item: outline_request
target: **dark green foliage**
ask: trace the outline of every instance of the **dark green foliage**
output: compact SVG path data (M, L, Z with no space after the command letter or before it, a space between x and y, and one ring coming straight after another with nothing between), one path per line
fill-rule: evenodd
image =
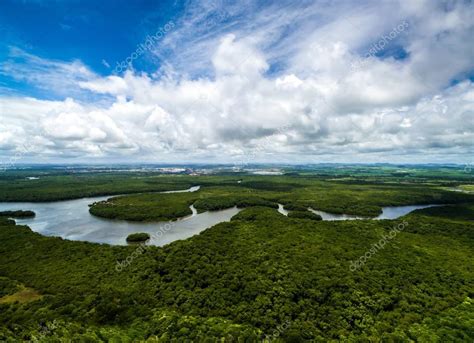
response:
M382 206L394 206L416 204L455 204L474 201L474 194L466 194L444 190L441 186L455 186L466 183L473 178L454 169L409 168L410 178L393 177L393 173L400 174L399 167L366 167L350 167L322 168L312 167L308 170L301 168L299 176L252 176L243 174L230 176L193 176L181 175L177 176L159 175L151 173L107 173L103 174L89 173L54 173L50 171L30 171L29 175L45 174L38 180L25 180L26 172L8 172L0 176L0 201L51 201L103 195L113 195L186 189L194 185L201 185L203 197L222 196L257 197L268 201L299 205L333 213L344 213L362 216L374 217L380 214ZM146 213L128 220L156 220L159 216L147 217ZM181 213L165 215L166 218L175 218L187 214ZM105 217L121 218L106 211ZM439 175L446 177L438 180L429 175Z
M449 206L441 206L433 207L417 210L414 212L418 214L437 217L448 218L456 220L467 220L474 221L474 205L465 204L467 205Z
M30 218L35 216L35 212L28 210L19 210L15 211L1 211L0 213L0 217L4 217L19 218Z
M200 211L236 206L247 207L227 222L212 227L189 239L174 242L162 248L148 247L120 271L115 268L135 252L138 246L109 246L42 236L23 226L15 226L13 221L0 218L0 294L12 294L16 283L32 288L45 295L39 300L24 304L0 304L0 341L91 341L130 342L147 340L165 342L197 341L256 342L266 338L284 342L337 342L467 342L474 341L473 323L474 319L474 226L472 219L473 199L470 195L444 191L437 185L401 184L384 184L372 168L363 172L370 174L374 182L354 183L299 176L265 177L238 176L243 180L302 185L283 191L239 187L231 177L204 177L197 183L203 185L199 192L176 194L140 194L112 199L109 214L120 218L122 209L128 218L175 218L193 202ZM288 218L275 211L277 201L298 209L310 207L331 212L351 210L356 214L375 213L383 206L432 202L460 204L416 211L398 220L317 221L296 218L313 213L292 211ZM372 249L375 243L404 221L408 224L356 270L351 270L351 264ZM142 182L156 186L147 175ZM180 176L176 180L196 183Z
M175 242L163 248L150 247L121 272L115 270L116 261L124 261L136 248L73 242L39 235L22 226L5 226L0 228L0 256L5 257L0 266L0 273L48 295L41 300L25 305L0 305L0 322L4 323L3 334L15 337L40 332L39 323L60 320L64 322L62 330L54 330L54 335L68 338L85 331L93 337L117 337L141 340L155 335L169 339L207 337L213 339L221 337L261 337L269 335L288 321L288 328L278 336L286 341L311 339L320 340L366 339L407 340L411 337L459 338L459 342L474 338L468 324L473 318L472 305L460 305L473 296L474 276L472 269L474 238L474 224L448 221L441 223L427 216L407 216L408 226L361 268L353 272L349 268L350 263L361 256L399 221L375 221L317 222L287 218L270 208L252 207L241 212L229 223L222 223L188 240ZM470 231L471 235L458 237L457 232L462 229ZM435 323L448 319L453 323L442 327ZM445 235L441 240L437 229L443 229ZM11 330L12 324L20 329L14 334ZM423 232L415 233L420 226L425 228ZM456 318L465 318L457 325Z
M308 208L302 205L294 204L295 203L284 204L284 209L290 211L298 211L303 212L308 210Z
M18 283L15 281L5 277L0 277L0 298L6 295L12 294L16 292L19 288L18 287Z
M89 210L91 214L102 217L113 219L118 219L134 221L167 221L172 220L192 214L192 210L188 207L193 203L196 196L194 193L173 193L167 194L153 193L115 197L101 202L97 202L91 205Z
M240 208L255 206L264 206L274 208L278 208L277 203L265 199L248 193L237 187L210 187L196 192L188 193L173 193L169 194L157 193L149 193L123 196L111 198L106 201L94 203L90 208L90 213L94 215L112 219L120 219L134 221L164 221L177 219L191 214L190 206L192 203L199 212L227 209L236 206Z
M419 342L470 342L474 336L474 327L473 323L474 317L474 299L467 297L460 305L448 309L435 316L424 319L422 323L413 324L409 329L408 337L413 340Z
M259 190L265 190L272 191L285 192L293 190L293 189L303 187L303 185L296 183L277 182L269 181L258 181L254 180L256 181L245 181L240 184L242 187L246 187Z
M291 218L305 219L309 219L318 221L322 220L322 217L320 215L313 213L309 211L292 211L288 213L288 217Z
M274 208L278 208L278 204L258 197L250 196L224 196L222 197L215 197L201 198L197 200L194 204L195 208L204 211L220 210L236 206L240 208L255 206L264 206Z
M91 173L79 174L55 176L46 176L42 177L38 180L25 180L24 178L12 179L0 178L0 201L50 201L65 200L84 197L90 197L102 195L117 195L127 193L133 193L187 189L193 185L191 179L182 179L176 176L172 177L162 176L131 176L128 174L115 174L99 175Z
M382 206L396 206L422 204L456 204L465 202L474 201L474 195L444 190L434 187L427 186L421 187L417 185L396 185L386 184L376 185L342 184L334 182L315 182L310 186L303 188L297 189L290 193L279 196L277 201L289 206L302 206L306 208L310 207L316 209L332 213L357 215L365 217L374 217L382 213Z
M265 220L265 218L268 220L273 220L277 212L273 209L271 209L267 207L260 207L256 206L258 207L251 207L244 210L232 217L231 221L249 221L251 222L257 220Z
M6 217L4 217L0 216L0 225L14 225L15 223L15 221L11 219L9 219Z
M126 239L127 242L145 242L150 239L150 235L147 233L135 233L128 235Z

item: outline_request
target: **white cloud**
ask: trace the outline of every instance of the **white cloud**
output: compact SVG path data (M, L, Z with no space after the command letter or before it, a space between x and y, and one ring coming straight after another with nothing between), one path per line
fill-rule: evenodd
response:
M229 34L222 38L217 50L212 59L215 71L218 77L229 75L242 75L251 76L260 74L268 69L268 65L262 54L253 47L248 45L243 42L239 42L235 40L235 35Z
M18 81L26 82L34 85L39 88L52 91L56 94L60 94L66 96L78 95L78 83L87 80L97 76L91 70L80 61L77 60L69 62L50 60L44 59L17 48L11 48L9 58L0 64L0 75L6 75Z
M91 81L90 80L78 82L79 87L97 93L104 94L102 93L118 94L123 92L127 90L127 85L126 81L122 78L115 76L110 76L103 79L98 78Z
M7 155L23 142L34 139L38 156L61 156L82 159L107 158L142 161L178 161L208 160L230 162L243 160L252 152L256 161L300 161L319 162L326 161L391 162L456 161L462 163L472 154L474 137L474 84L467 80L451 86L452 81L474 69L474 50L468 39L474 34L473 5L458 3L448 10L431 2L406 3L385 2L379 6L370 2L350 8L343 4L333 7L326 5L276 6L257 8L254 4L245 9L232 7L224 17L233 19L247 14L251 20L224 23L211 34L195 26L207 20L206 11L197 16L197 8L189 10L196 15L164 38L162 45L183 52L183 56L170 60L165 73L150 75L129 71L121 76L98 77L79 62L67 63L51 62L28 55L34 66L35 76L24 76L29 67L19 68L11 62L2 68L5 73L23 71L19 75L40 86L71 89L111 97L111 103L95 102L86 103L71 99L52 101L15 97L1 97L0 149ZM388 43L406 51L407 57L402 59L381 55L368 57L360 68L353 68L354 62L365 58L371 45L404 20L410 27ZM194 29L202 35L196 43L185 38ZM194 71L204 69L196 65L206 65L206 76L192 77ZM59 80L61 75L70 76L67 81ZM193 54L204 46L206 51ZM42 74L46 75L45 81L39 81ZM275 71L275 64L284 66Z

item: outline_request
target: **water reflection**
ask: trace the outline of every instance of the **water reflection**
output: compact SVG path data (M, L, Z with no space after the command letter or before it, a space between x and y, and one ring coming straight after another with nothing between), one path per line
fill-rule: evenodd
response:
M282 204L278 204L278 212L286 216L288 216L289 211L284 209L284 206Z
M125 245L127 235L136 232L145 232L152 234L160 231L165 225L171 229L165 230L158 241L154 240L152 244L161 246L177 240L188 238L208 228L221 222L228 221L241 210L235 207L219 211L206 212L198 214L196 209L191 205L192 215L176 221L168 222L158 222L148 223L130 222L119 220L110 220L93 216L89 212L89 204L110 198L110 196L102 196L64 201L41 203L22 202L10 203L0 203L0 211L15 210L33 210L36 214L35 218L15 219L19 225L27 225L34 231L47 236L57 236L67 239L119 245ZM197 191L198 186L183 191ZM184 192L182 191L171 191L175 192Z
M352 215L344 214L336 214L312 209L311 207L307 209L312 212L321 216L323 220L331 221L346 220L369 219L381 220L382 219L396 219L405 215L415 210L420 209L437 206L441 206L439 205L428 204L430 205L420 205L398 206L390 206L382 208L382 214L374 218L370 218Z
M221 222L228 221L241 210L235 207L218 211L206 212L198 214L194 206L190 206L192 214L176 221L168 222L156 222L150 223L130 222L119 220L111 220L93 216L89 212L89 204L110 198L110 196L102 196L64 201L41 203L22 202L12 203L0 203L0 211L15 210L33 210L36 214L35 218L17 219L16 222L21 225L27 225L34 231L47 236L58 236L66 239L118 245L125 245L127 236L132 233L139 232L145 232L151 235L161 231L160 240L153 240L152 244L160 246L179 240L188 238L200 232ZM418 209L430 207L438 205L413 205L411 206L395 206L383 208L383 213L374 219L396 219ZM326 221L365 219L369 218L344 214L335 214L308 208L312 212L318 214ZM199 190L199 185L186 190L162 192L165 193L192 192ZM278 212L286 216L289 212L279 203ZM166 226L166 230L162 229Z

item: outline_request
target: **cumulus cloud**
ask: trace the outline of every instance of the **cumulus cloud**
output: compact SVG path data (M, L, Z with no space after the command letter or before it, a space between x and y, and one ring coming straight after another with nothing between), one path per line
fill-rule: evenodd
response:
M21 52L30 63L20 67L13 61L3 64L0 70L43 87L80 93L85 91L110 100L83 102L73 97L55 101L7 96L1 96L0 150L6 156L28 141L34 141L36 156L60 156L86 160L98 158L108 159L169 162L202 161L237 162L244 160L275 162L416 162L447 161L463 163L472 155L474 136L474 84L466 77L474 68L474 51L469 39L474 34L473 5L465 2L450 2L449 6L427 1L409 2L389 2L378 4L369 2L349 8L345 3L258 7L253 3L246 7L231 7L224 13L213 5L200 12L194 7L189 10L195 13L162 40L163 48L184 52L180 57L170 59L160 72L150 74L128 71L121 75L98 76L79 62L52 62ZM222 22L212 34L197 26L217 12ZM385 36L390 38L375 54L367 52ZM389 52L389 45L405 52L403 59ZM391 38L390 32L401 23L406 27ZM188 38L189 32L200 33L199 39L194 42ZM188 54L204 47L204 53ZM32 64L34 73L28 73Z

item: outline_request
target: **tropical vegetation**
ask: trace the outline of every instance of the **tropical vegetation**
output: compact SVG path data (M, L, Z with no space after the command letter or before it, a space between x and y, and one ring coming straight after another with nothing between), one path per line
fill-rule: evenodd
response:
M119 175L104 176L102 182L118 192L125 189L133 193L141 193L146 180L155 187L153 191L185 188L190 185L201 185L201 190L191 193L156 193L123 195L92 206L90 212L107 217L134 220L172 220L189 214L189 206L194 205L199 212L237 206L244 208L228 222L221 223L185 240L176 241L163 247L146 246L137 254L137 246L112 246L44 236L3 216L0 223L0 341L156 342L206 341L243 342L270 341L293 342L313 341L318 342L468 342L474 340L474 201L473 194L449 191L445 187L473 181L460 178L423 175L418 179L404 183L393 182L395 176L377 176L371 181L334 179L334 171L330 170L325 178L320 175L294 175L257 177L249 175L183 176L139 176L139 182L131 179L126 187L109 180L125 178ZM413 204L418 203L449 204L415 211L395 220L324 221L307 211L307 207L334 212L377 215L383 206ZM53 175L40 196L60 197L59 193L47 191L63 175ZM32 197L9 186L6 195L21 200ZM101 184L101 175L90 177L97 189L108 189ZM288 216L281 215L276 209L280 202L290 211ZM118 262L127 261L132 254L135 258L120 271L116 267ZM78 189L71 194L78 197L82 194ZM365 261L353 269L354 261Z

